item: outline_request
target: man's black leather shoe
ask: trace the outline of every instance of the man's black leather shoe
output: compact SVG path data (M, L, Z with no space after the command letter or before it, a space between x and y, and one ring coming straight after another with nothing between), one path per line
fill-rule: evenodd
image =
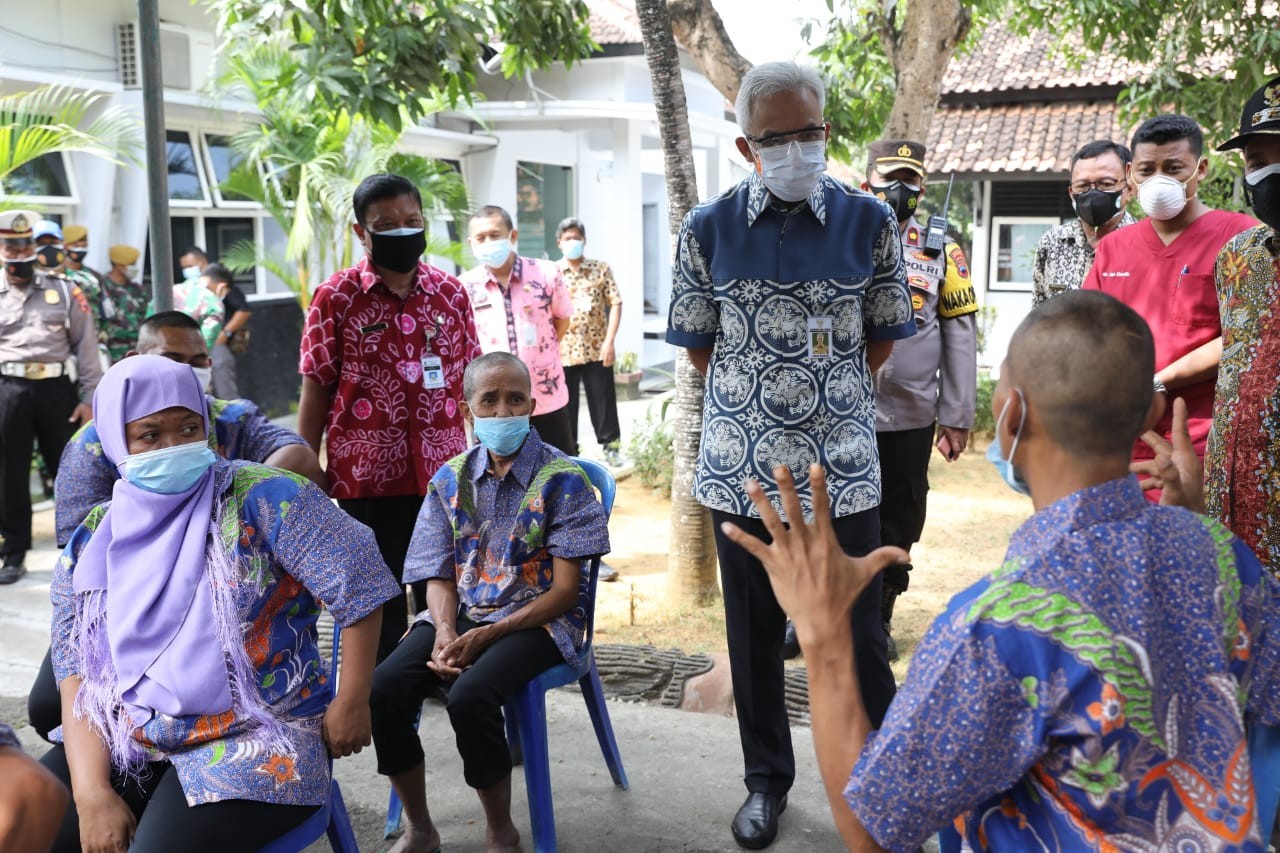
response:
M786 808L788 798L785 794L779 797L766 793L750 793L736 814L731 826L734 838L741 847L752 849L761 849L767 847L775 840L778 829L778 817Z
M5 585L14 583L24 576L27 572L24 562L25 553L18 555L11 555L4 560L3 566L0 566L0 585Z

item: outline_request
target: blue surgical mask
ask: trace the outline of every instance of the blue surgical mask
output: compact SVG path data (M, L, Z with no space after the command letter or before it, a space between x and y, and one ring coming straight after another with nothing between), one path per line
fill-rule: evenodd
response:
M215 462L216 456L206 442L192 442L128 456L118 466L127 481L144 490L161 494L180 494L192 488Z
M523 416L474 418L473 429L475 436L485 447L499 457L507 457L515 455L521 447L530 430L530 415Z
M185 281L193 281L200 278L202 273L199 266L192 265L183 267L182 270L183 277Z
M560 242L560 246L565 258L569 260L577 260L581 258L583 254L585 241L576 239L567 239Z
M496 269L502 267L513 251L510 239L490 240L478 245L472 245L472 252L481 263L490 268Z
M1029 486L1013 464L1012 460L1016 451L1025 419L1026 409L1025 400L1020 389L1014 388L1013 391L1018 394L1022 403L1022 412L1018 429L1015 434L1013 444L1006 459L1000 441L1001 429L1011 396L1006 402L997 421L994 440L987 450L986 457L996 468L1007 485L1016 492L1023 495L1030 496Z

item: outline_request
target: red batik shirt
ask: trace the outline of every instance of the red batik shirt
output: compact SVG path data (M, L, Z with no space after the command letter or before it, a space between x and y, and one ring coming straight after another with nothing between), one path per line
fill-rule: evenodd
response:
M352 268L338 272L315 290L301 341L300 373L326 388L331 396L327 425L328 471L331 497L342 499L426 494L428 483L442 464L467 448L461 409L463 368L481 353L469 299L459 280L425 263L419 263L416 284L404 301L391 292L366 257ZM423 358L439 355L443 369L443 388L427 388L424 383Z

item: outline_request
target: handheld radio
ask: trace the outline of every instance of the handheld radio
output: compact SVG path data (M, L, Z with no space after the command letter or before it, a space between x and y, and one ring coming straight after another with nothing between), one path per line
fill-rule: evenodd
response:
M954 172L949 179L947 195L940 215L933 215L929 217L925 243L922 252L931 258L937 258L942 252L945 246L947 225L947 216L954 177Z

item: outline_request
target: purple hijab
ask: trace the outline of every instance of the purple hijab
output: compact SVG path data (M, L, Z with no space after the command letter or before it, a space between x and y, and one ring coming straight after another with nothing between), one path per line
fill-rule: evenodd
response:
M105 617L107 645L117 681L116 689L136 726L145 722L156 711L172 716L222 713L233 706L226 659L215 627L213 594L207 574L208 537L214 506L214 466L188 490L178 494L160 494L144 490L122 478L115 483L111 505L80 556L72 579L76 595L98 604L83 615L89 619ZM128 456L126 424L176 405L200 414L209 430L206 398L191 367L159 356L139 355L123 360L106 372L93 397L94 420L105 456L117 469Z

